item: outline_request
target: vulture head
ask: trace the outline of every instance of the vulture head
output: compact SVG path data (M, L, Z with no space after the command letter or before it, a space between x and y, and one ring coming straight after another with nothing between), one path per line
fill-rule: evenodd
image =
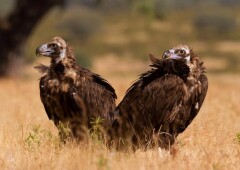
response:
M174 48L168 50L163 53L162 58L164 59L168 59L185 60L187 64L188 63L192 60L192 57L194 57L192 50L186 45L179 45L175 47L172 47Z
M54 37L50 42L40 45L36 50L36 55L40 55L44 56L49 57L54 60L56 61L60 61L62 59L66 56L67 47L67 43L60 37Z

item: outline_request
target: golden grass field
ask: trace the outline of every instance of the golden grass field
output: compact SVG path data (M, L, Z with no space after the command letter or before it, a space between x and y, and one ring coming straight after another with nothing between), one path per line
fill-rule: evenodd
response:
M240 141L236 136L240 131L240 76L228 74L207 74L209 78L209 88L207 97L200 112L196 118L186 131L177 138L174 154L168 152L160 149L149 150L145 152L141 151L123 153L107 150L103 145L92 142L88 145L77 145L70 143L63 146L58 144L57 131L52 122L48 120L39 97L38 80L40 76L33 68L33 66L28 66L21 78L0 79L0 112L1 116L0 121L0 169L11 169L15 170L22 169L82 169L112 169L116 170L121 169L193 169L240 169ZM114 68L113 63L107 59L104 62L104 67L100 67L97 61L93 66L93 70L107 79L115 87L118 97L118 102L121 100L126 90L139 74L147 69L147 63L125 64L125 66Z

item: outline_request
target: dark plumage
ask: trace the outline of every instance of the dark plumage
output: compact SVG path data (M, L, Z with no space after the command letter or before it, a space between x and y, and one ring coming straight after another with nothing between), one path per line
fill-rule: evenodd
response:
M99 117L104 120L102 125L105 129L110 126L111 115L115 108L115 101L116 97L115 91L111 85L104 79L89 70L84 68L77 64L73 52L63 39L59 37L54 37L51 42L42 45L36 50L36 54L46 56L51 58L51 66L38 65L36 68L43 74L40 80L40 97L49 119L53 121L58 128L60 122L69 127L74 137L80 140L85 138L88 130L92 127L91 123L92 119L95 119Z
M150 56L152 62L150 70L140 75L139 79L128 89L124 98L117 107L115 115L115 119L113 126L118 147L122 147L132 145L135 149L140 148L144 148L155 146L159 146L165 148L169 148L174 142L176 137L185 130L195 117L202 105L207 92L208 84L207 78L204 74L204 69L203 64L200 60L188 46L180 45L163 53L163 59L160 60L151 55Z

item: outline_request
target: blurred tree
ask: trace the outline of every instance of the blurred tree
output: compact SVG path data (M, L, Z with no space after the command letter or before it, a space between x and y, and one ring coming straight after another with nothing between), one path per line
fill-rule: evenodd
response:
M5 19L0 19L0 76L3 76L15 73L18 71L19 65L22 61L23 49L27 39L40 20L49 10L55 6L60 5L64 5L65 0L16 0L15 5L13 9Z

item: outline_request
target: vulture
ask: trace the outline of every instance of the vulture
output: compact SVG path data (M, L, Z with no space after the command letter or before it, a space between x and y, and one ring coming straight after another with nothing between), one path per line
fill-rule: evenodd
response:
M151 69L140 76L127 91L123 99L117 107L114 116L114 121L112 127L115 135L115 139L118 149L129 147L132 149L144 149L155 146L168 149L174 144L176 137L186 129L198 113L202 105L206 95L208 87L208 80L205 74L205 69L201 60L187 45L179 45L163 53L162 59L159 59L150 54L151 64Z
M70 138L71 137L78 140L82 140L88 137L88 133L94 125L92 121L99 118L103 121L102 126L107 134L107 128L111 126L112 115L116 107L115 102L116 96L114 88L104 79L101 76L90 71L77 64L73 51L65 41L60 37L54 37L51 41L40 46L36 50L36 55L40 55L48 57L51 59L50 66L40 65L35 67L42 75L39 86L40 90L40 97L48 117L58 128L60 137L65 139L62 132L61 134L61 124L68 127L71 132Z

